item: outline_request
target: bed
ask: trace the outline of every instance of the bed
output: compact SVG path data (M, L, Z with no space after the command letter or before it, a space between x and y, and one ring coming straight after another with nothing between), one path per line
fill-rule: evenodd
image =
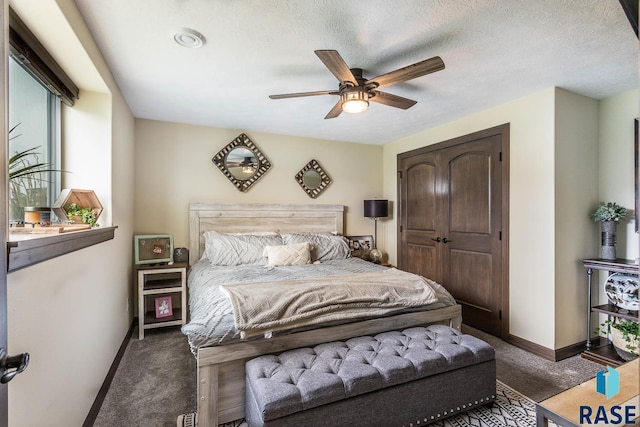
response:
M408 309L355 321L338 320L325 325L299 326L289 331L247 336L240 336L238 332L228 330L214 333L212 337L206 337L200 331L213 328L199 305L204 298L202 288L194 287L198 276L220 282L227 280L253 282L260 271L233 274L243 269L231 267L224 267L214 272L208 272L207 261L201 259L206 250L204 234L208 232L219 233L263 233L267 235L274 233L322 233L342 235L344 231L344 205L296 204L191 203L189 208L190 234L189 251L191 270L189 275L191 320L183 329L197 358L197 414L199 427L213 427L219 424L243 418L245 414L245 362L260 355L280 352L289 349L414 326L440 323L459 329L461 322L461 307L452 300L445 303L447 292L437 287L438 301L430 306L428 311L423 308ZM389 269L361 260L328 260L314 266L319 275L323 275L323 269L345 274L356 273L386 274ZM308 274L301 265L288 269L289 279L297 279Z

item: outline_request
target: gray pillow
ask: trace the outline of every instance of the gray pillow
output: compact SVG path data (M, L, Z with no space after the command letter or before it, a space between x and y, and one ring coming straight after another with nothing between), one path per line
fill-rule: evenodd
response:
M296 244L308 242L313 246L311 253L312 262L319 261L324 261L344 259L350 257L350 251L348 241L344 236L340 236L327 233L290 233L290 234L281 234L284 244Z
M280 235L229 234L221 233L214 231L208 231L203 234L205 241L205 251L203 257L208 259L212 265L229 266L249 264L258 265L267 265L267 261L263 256L263 251L266 246L275 246L284 244Z

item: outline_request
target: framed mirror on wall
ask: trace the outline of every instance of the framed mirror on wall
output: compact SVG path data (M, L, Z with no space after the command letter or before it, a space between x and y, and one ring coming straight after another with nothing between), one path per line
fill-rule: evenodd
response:
M314 159L312 159L295 175L295 179L308 196L312 198L316 198L330 185L332 181L330 177L318 162Z
M244 181L248 180L257 172L259 164L258 160L254 152L244 147L236 147L228 153L224 162L226 167L229 171L236 179Z
M263 176L271 167L271 163L261 151L246 134L242 133L223 148L211 160L240 192L245 192Z

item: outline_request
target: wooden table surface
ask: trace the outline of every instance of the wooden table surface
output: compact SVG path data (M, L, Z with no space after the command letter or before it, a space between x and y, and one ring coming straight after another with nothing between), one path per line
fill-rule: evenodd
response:
M622 406L629 405L635 405L634 413L638 416L639 400L639 360L635 359L616 368L620 375L620 390L618 394L607 399L605 395L601 394L596 391L596 380L595 378L558 394L539 403L538 405L551 412L571 422L575 425L579 425L580 411L580 406L590 406L592 410L591 421L595 418L596 413L598 406L603 406L609 415L611 407L618 405ZM607 369L604 365L602 369Z

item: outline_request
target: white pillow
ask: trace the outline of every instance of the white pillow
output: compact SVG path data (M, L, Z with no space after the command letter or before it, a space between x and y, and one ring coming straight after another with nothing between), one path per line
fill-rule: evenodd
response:
M261 235L249 234L237 235L221 233L214 231L208 231L204 233L205 247L204 257L208 258L212 265L229 266L248 264L261 265L265 265L265 261L262 254L265 246L283 245L280 235Z
M285 245L294 244L304 242L309 242L313 247L311 255L313 261L324 261L344 259L350 257L350 250L348 240L343 236L326 233L286 233L281 235Z
M266 246L263 252L263 256L268 257L268 267L310 264L311 262L311 251L313 247L309 242L289 245L270 246Z

